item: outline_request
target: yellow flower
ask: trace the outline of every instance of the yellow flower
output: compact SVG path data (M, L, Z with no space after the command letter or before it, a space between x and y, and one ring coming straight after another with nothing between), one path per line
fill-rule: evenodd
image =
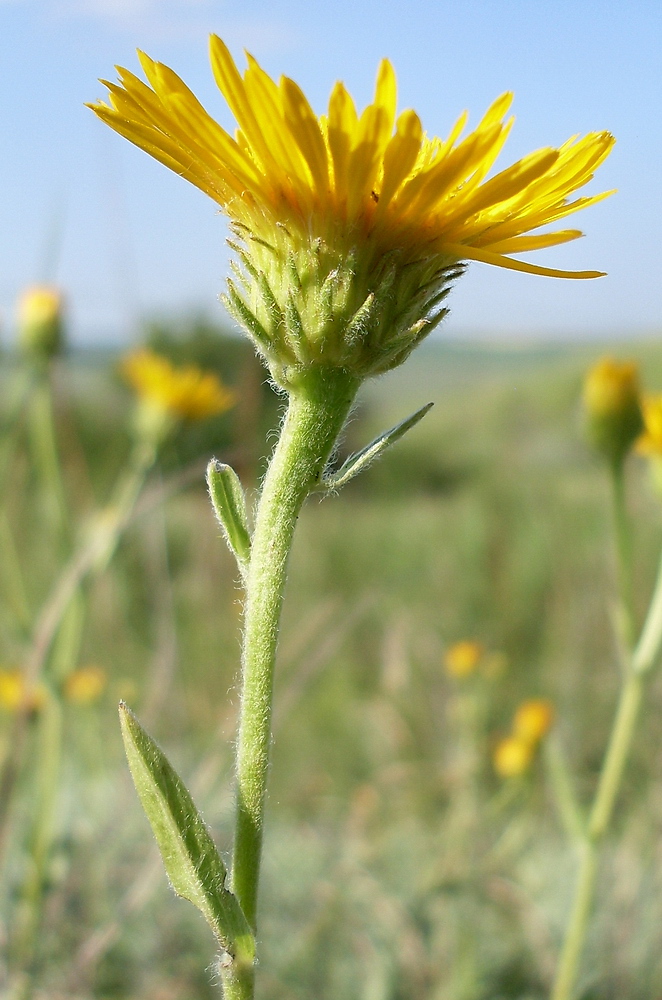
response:
M16 710L21 704L23 697L23 679L21 671L15 669L13 670L0 670L0 706L10 711Z
M36 354L50 357L61 349L63 341L63 297L58 289L47 286L36 286L25 289L18 302L18 318L19 340L21 347Z
M548 699L531 699L521 703L516 711L513 722L513 736L529 743L534 747L551 728L554 718L554 706Z
M0 670L0 707L10 712L16 711L24 705L31 711L35 711L43 706L46 696L46 690L41 684L31 690L26 687L23 671L17 668Z
M584 383L584 404L587 416L589 436L597 450L613 461L622 461L642 430L643 424L638 366L633 361L621 361L605 356L589 370Z
M493 755L493 763L495 770L500 777L505 778L517 777L525 773L533 759L535 748L529 741L515 735L511 735L504 738L496 745Z
M464 678L472 674L476 669L484 653L484 648L482 644L476 641L468 640L461 640L448 647L444 656L444 666L448 673L457 678Z
M89 665L73 671L67 676L64 685L64 693L67 700L76 704L87 705L97 700L103 692L106 686L107 680L106 674L102 667L94 665Z
M222 413L234 405L235 395L223 385L215 374L203 371L192 365L176 367L166 358L146 349L141 349L131 353L124 358L121 364L122 373L143 402L172 417L194 421Z
M644 430L636 443L636 448L639 453L656 456L662 456L662 395L644 396L642 403Z
M278 378L315 364L343 367L362 377L397 366L445 314L440 305L463 261L474 260L540 275L591 278L602 272L557 270L514 259L512 255L561 244L583 235L574 228L534 235L530 233L603 199L607 193L574 198L611 150L614 140L607 132L598 132L532 153L487 180L513 123L507 115L513 95L504 93L490 107L474 131L460 139L468 117L463 112L445 139L427 137L413 109L396 115L396 78L391 64L383 59L378 70L374 101L360 115L342 82L334 85L326 115L316 116L299 86L287 76L273 82L251 55L242 78L224 42L212 35L209 46L214 77L237 122L238 130L233 138L206 111L172 69L138 53L149 86L127 70L119 68L120 84L106 82L110 102L89 105L105 123L208 194L228 215L241 244L231 244L240 258L239 278L243 291L229 281L228 307L251 335Z

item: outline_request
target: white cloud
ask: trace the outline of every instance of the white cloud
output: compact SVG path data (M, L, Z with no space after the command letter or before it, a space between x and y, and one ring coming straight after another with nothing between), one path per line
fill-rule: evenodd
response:
M254 47L262 53L266 51L284 51L296 43L297 36L289 27L266 16L236 17L228 4L220 3L216 0L41 0L42 9L59 19L103 21L110 27L118 31L130 31L134 37L138 34L146 41L161 40L188 42L205 36L211 31L217 30L230 45ZM23 3L27 0L0 0L0 4L13 2Z

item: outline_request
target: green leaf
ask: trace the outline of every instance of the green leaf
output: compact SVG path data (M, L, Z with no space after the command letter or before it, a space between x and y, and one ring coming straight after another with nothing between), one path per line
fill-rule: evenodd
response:
M348 482L363 470L377 458L381 456L385 450L399 439L422 419L434 404L431 402L422 407L409 417L403 421L380 435L360 451L351 455L337 471L323 480L323 487L328 490L337 490Z
M235 471L228 465L212 459L207 466L207 483L212 504L217 518L223 530L229 546L236 558L242 573L246 570L250 556L251 542L245 498L241 483Z
M245 916L236 898L226 887L227 869L186 787L155 742L151 739L125 704L121 701L119 714L125 749L135 786L159 847L168 877L176 894L190 901L202 912L225 952L241 966L252 966L255 956L255 941Z

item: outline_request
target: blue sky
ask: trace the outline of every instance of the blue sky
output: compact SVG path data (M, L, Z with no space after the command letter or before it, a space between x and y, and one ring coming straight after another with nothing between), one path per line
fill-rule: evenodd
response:
M273 76L284 72L300 83L317 111L323 111L334 80L342 78L360 105L369 100L379 58L389 56L398 74L401 107L415 107L429 134L445 134L461 110L468 107L474 124L499 92L514 89L516 122L497 169L530 151L597 128L614 132L618 145L591 185L592 192L617 187L618 194L574 218L587 238L533 255L537 262L566 268L607 270L609 276L589 283L534 277L474 263L454 291L446 331L453 336L635 335L662 332L660 261L662 130L662 5L650 2L483 0L413 0L399 5L361 0L243 0L0 0L0 119L2 126L0 225L0 321L5 342L11 337L15 297L24 285L48 278L66 289L75 340L129 339L144 316L194 310L221 317L218 299L227 269L226 222L209 199L99 123L82 103L104 96L96 77L113 78L116 62L136 70L136 46L172 66L227 128L233 123L213 82L207 59L207 35L213 30L225 39L243 67L242 48L248 48Z

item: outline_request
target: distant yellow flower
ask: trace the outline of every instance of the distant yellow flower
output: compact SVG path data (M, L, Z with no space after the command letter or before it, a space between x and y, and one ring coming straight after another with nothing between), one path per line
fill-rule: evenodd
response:
M644 430L636 443L636 448L639 453L656 456L662 456L662 394L653 396L645 396L642 403Z
M320 363L346 368L362 377L397 366L445 313L439 306L462 262L474 260L544 276L594 278L597 271L567 272L517 260L512 255L561 244L583 235L574 228L534 235L530 233L603 199L607 193L573 198L611 151L614 140L607 132L596 132L532 153L487 180L512 125L509 92L496 99L473 132L460 139L468 118L463 112L445 140L426 137L417 113L408 109L396 116L396 76L390 63L383 59L378 70L374 101L360 115L342 82L334 85L326 115L316 116L298 85L286 76L274 83L250 54L243 78L221 38L211 36L210 49L214 77L239 126L234 138L211 117L172 69L138 53L149 86L127 70L119 67L120 84L105 82L111 102L89 105L104 122L209 195L228 214L241 245L233 245L242 265L243 293L230 281L228 306L278 373Z
M554 719L554 706L548 699L531 699L521 703L516 711L513 722L513 735L517 738L528 742L535 746L550 729Z
M64 693L67 700L76 704L87 705L97 700L103 692L107 683L107 676L102 667L95 665L88 665L72 671L66 678L64 685Z
M535 753L535 748L529 741L515 735L511 735L504 738L496 745L493 755L493 762L495 770L500 777L505 778L517 777L525 773L531 764Z
M643 429L643 424L638 366L634 361L621 361L607 356L598 362L589 370L584 383L584 404L588 420L588 430L594 446L607 457L620 462Z
M17 668L0 670L0 707L10 712L15 712L24 705L31 711L35 711L43 706L46 696L46 689L41 684L29 691L26 685L23 671Z
M16 710L21 704L23 697L23 679L21 670L13 669L15 670L0 670L0 706L10 711Z
M18 303L18 319L19 341L22 348L47 357L56 353L61 349L63 341L63 296L58 289L48 286L34 286L26 289L21 296Z
M125 378L135 390L141 400L170 416L191 421L200 420L222 413L234 405L236 395L223 385L215 374L203 371L193 365L175 366L166 358L146 349L139 349L127 355L121 363L121 369Z
M448 673L457 678L465 678L474 672L484 654L484 648L481 643L471 640L461 640L448 647L444 656L444 666Z

